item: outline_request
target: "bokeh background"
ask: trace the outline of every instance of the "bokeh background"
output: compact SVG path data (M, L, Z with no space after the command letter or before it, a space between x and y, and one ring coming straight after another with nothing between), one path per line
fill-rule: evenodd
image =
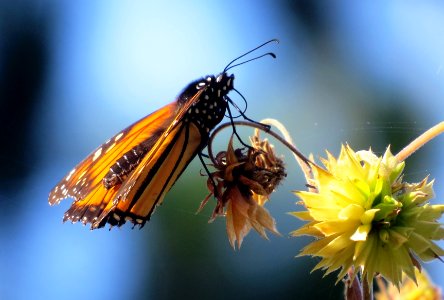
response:
M191 81L204 75L219 73L231 59L271 38L278 38L282 42L262 50L276 52L278 59L265 58L234 69L236 86L249 101L248 115L257 120L267 117L276 117L287 126L301 151L319 156L327 149L338 155L341 143L348 142L355 149L371 148L381 154L389 143L395 153L422 132L444 118L444 4L440 1L214 1L1 1L0 7L0 299L338 299L342 292L342 284L334 285L335 275L322 279L323 272L309 273L317 259L294 257L310 239L290 238L288 233L302 224L286 212L300 210L291 191L304 188L303 176L287 151L277 144L277 148L286 158L289 176L266 206L277 221L282 237L270 236L269 242L251 231L240 250L232 251L227 240L223 219L207 224L212 206L195 216L195 211L207 192L198 160L194 161L173 188L144 230L132 230L129 225L119 229L92 231L78 224L62 224L61 219L71 200L52 208L47 203L47 196L53 185L92 150L118 131L159 107L168 103ZM442 203L444 196L444 141L442 137L427 145L407 161L406 178L415 182L429 174L436 179L436 198ZM443 264L438 262L425 265L435 281L444 287ZM216 146L221 150L226 146L220 140Z

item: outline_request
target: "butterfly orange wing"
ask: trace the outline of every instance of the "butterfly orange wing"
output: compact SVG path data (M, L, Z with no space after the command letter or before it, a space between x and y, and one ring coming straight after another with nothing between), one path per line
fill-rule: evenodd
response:
M71 197L75 200L64 216L64 221L69 220L74 223L80 220L83 224L92 223L91 229L102 227L108 222L112 225L122 225L128 218L135 224L143 225L151 214L159 199L163 197L184 169L201 148L201 137L199 129L193 124L188 122L186 127L181 122L189 108L197 101L202 91L198 91L184 103L180 104L176 101L164 107L135 123L116 135L94 151L70 172L54 187L49 196L50 205L57 204L64 198ZM152 140L152 147L135 169L123 183L106 189L102 181L112 165L130 149L148 139ZM158 186L164 187L158 198L148 197L138 197L134 200L134 195L128 195L134 185L141 185L147 179L153 183L149 185L153 194L157 194ZM159 172L144 173L143 170L152 170L154 165ZM168 170L174 171L171 177L163 171ZM121 206L116 208L121 199L124 199ZM144 202L143 209L137 209L140 205ZM136 209L132 207L137 203Z
M65 216L64 220L68 219L75 222L81 219L85 223L97 217L100 212L100 208L105 207L114 197L118 190L118 185L107 190L103 185L102 180L114 163L128 151L142 142L150 138L155 143L162 134L175 119L179 106L177 102L173 102L143 118L114 136L94 151L66 175L51 191L49 197L49 205L59 204L61 200L68 197L73 197L75 201L70 209Z

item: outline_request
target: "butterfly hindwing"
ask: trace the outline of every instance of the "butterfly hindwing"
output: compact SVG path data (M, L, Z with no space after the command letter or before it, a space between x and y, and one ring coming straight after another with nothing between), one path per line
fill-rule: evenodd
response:
M191 123L187 123L172 130L165 139L159 141L157 151L152 151L147 154L139 165L121 187L117 195L117 199L114 212L110 217L116 219L114 223L130 220L134 223L142 226L149 218L154 211L157 205L161 204L164 196L169 190L186 167L201 149L201 139L200 132L196 126ZM108 214L104 211L93 227L101 227L103 224L102 218L106 218Z

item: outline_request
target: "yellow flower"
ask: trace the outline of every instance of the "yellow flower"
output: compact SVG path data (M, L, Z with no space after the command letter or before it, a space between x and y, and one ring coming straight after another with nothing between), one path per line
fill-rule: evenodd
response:
M411 279L404 275L401 285L399 289L392 285L387 286L382 283L378 284L380 291L375 294L375 299L378 300L440 300L442 296L440 289L433 284L425 270L419 271L415 268L415 273L417 280L417 284Z
M380 274L397 286L401 283L403 271L410 278L415 279L414 265L420 265L416 258L427 261L444 256L444 250L432 241L444 239L444 230L438 220L444 211L444 205L429 205L428 200L434 196L432 186L433 182L426 178L419 183L411 184L402 181L402 172L404 168L404 162L398 162L388 149L382 157L376 156L371 150L355 152L347 145L342 147L338 160L327 152L327 159L322 159L325 169L313 165L313 177L309 184L312 190L295 192L308 211L291 213L296 217L309 222L291 234L295 236L310 235L318 238L303 249L300 255L319 256L321 260L314 269L325 269L327 274L339 269L338 282L342 279L350 268L354 268L354 277L359 271L370 286L375 275Z
M273 233L279 234L276 228L275 221L263 206L276 187L286 175L282 160L275 156L272 146L265 140L260 140L258 135L251 137L252 147L245 152L241 149L233 149L233 138L230 139L227 151L223 151L217 154L214 166L218 170L213 172L207 182L210 192L200 206L199 211L206 204L212 195L216 196L217 203L210 221L219 216L225 216L227 232L230 244L234 249L236 242L239 249L244 238L253 227L262 237L267 238L265 230L269 230Z

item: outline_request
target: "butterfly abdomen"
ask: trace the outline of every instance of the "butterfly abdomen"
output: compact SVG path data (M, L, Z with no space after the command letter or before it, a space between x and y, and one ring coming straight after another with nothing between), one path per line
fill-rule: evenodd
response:
M127 152L114 163L110 168L108 172L103 179L103 184L106 189L109 189L123 182L131 171L135 169L141 160L148 150L149 149L144 148L143 144L139 144Z
M161 133L161 131L157 131L150 137L141 143L135 146L118 159L110 168L108 172L104 177L102 181L105 188L108 189L121 184L127 177L139 164L142 159L145 155L150 149L154 142L157 140Z

